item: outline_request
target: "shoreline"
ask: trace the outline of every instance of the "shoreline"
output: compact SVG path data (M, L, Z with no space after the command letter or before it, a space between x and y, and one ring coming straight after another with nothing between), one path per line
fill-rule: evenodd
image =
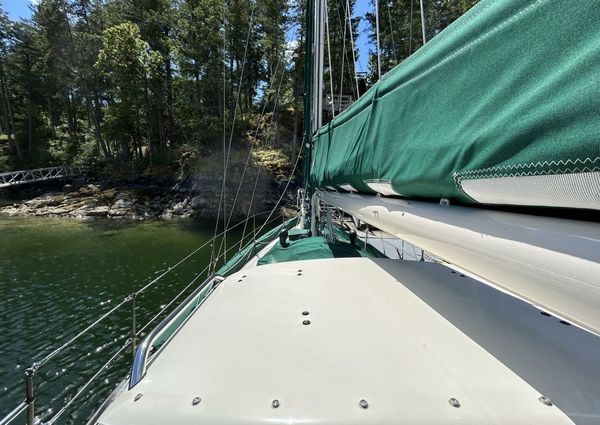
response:
M0 206L0 216L24 216L64 218L72 218L80 220L101 219L141 221L139 220L188 218L213 219L217 217L219 208L220 182L215 181L210 184L204 181L203 190L189 191L182 191L157 185L140 184L97 183L88 182L76 184L65 184L61 189L49 188L40 192L39 187L33 195L26 198L13 200L8 197L3 198L5 206ZM277 189L273 189L252 200L248 198L248 193L241 190L233 217L245 217L249 208L255 213L273 205L268 199L279 199L273 196ZM229 213L235 192L227 191L227 213Z

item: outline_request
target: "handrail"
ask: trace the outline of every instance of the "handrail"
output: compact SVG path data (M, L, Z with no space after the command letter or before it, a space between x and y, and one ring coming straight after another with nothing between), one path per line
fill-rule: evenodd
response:
M148 358L153 347L152 343L163 333L168 326L182 315L185 310L191 303L195 302L200 295L206 290L207 292L204 296L203 300L207 298L216 287L224 278L220 276L211 275L195 290L174 310L157 325L146 337L136 350L131 370L129 385L129 389L133 388L145 376L148 362ZM194 307L195 310L201 303Z
M4 176L19 173L33 172L48 171L61 168L64 169L87 169L91 168L90 165L58 165L52 166L32 169L20 170L16 170L10 171L0 172L0 176Z
M0 173L0 188L8 187L26 183L30 183L74 176L78 175L90 170L92 166L86 165L60 165L56 166L48 167L24 170L19 170L4 172Z

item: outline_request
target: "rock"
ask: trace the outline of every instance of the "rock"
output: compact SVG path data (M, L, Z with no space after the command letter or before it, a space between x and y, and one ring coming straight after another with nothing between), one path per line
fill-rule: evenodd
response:
M96 206L94 207L80 208L76 210L71 212L71 214L78 218L85 217L102 217L107 216L109 210L109 206Z
M121 198L116 200L113 205L113 208L121 209L130 208L135 204L135 201L129 199L123 198Z
M183 203L178 203L174 205L172 209L172 213L177 214L182 214L184 211L185 205L184 207Z
M191 203L191 207L195 209L205 206L206 202L206 200L204 197L200 196L194 196L191 200L190 205Z

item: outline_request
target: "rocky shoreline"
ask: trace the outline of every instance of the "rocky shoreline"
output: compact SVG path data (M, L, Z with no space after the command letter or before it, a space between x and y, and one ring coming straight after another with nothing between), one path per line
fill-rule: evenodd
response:
M62 191L52 191L31 199L0 208L0 214L11 216L33 216L70 217L79 219L100 218L128 219L135 220L155 218L188 217L194 214L191 200L178 194L160 195L153 196L152 192L130 189L104 188L96 184L87 184L80 187L66 185ZM193 204L197 206L201 203L198 199L195 199Z
M193 217L200 218L213 218L217 216L220 191L219 185L212 185L203 191L182 191L166 189L156 186L130 185L118 186L87 183L80 185L67 184L60 190L49 191L30 199L16 202L11 205L0 207L0 214L10 216L28 216L69 217L77 219L117 219L128 220L165 219ZM238 217L245 216L250 208L255 213L264 210L278 198L277 189L270 191L262 191L258 197L251 202L247 191L243 191L238 198L234 215ZM234 190L227 198L227 205L231 207Z

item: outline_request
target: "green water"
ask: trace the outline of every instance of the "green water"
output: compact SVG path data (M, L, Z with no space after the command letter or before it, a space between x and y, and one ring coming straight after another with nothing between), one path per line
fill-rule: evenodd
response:
M209 239L213 233L213 224L188 221L174 222L159 221L130 223L107 221L82 222L67 219L0 217L0 417L6 414L24 398L23 370L33 362L39 360L131 293L145 284ZM130 309L128 305L72 347L40 369L36 376L38 399L36 414L43 420L59 410L130 335ZM206 248L169 274L155 288L144 293L137 300L138 326L143 326L150 317L184 287L208 262L211 248ZM126 374L131 362L129 350L84 393L59 423L84 423L94 408ZM240 236L230 234L230 240Z

